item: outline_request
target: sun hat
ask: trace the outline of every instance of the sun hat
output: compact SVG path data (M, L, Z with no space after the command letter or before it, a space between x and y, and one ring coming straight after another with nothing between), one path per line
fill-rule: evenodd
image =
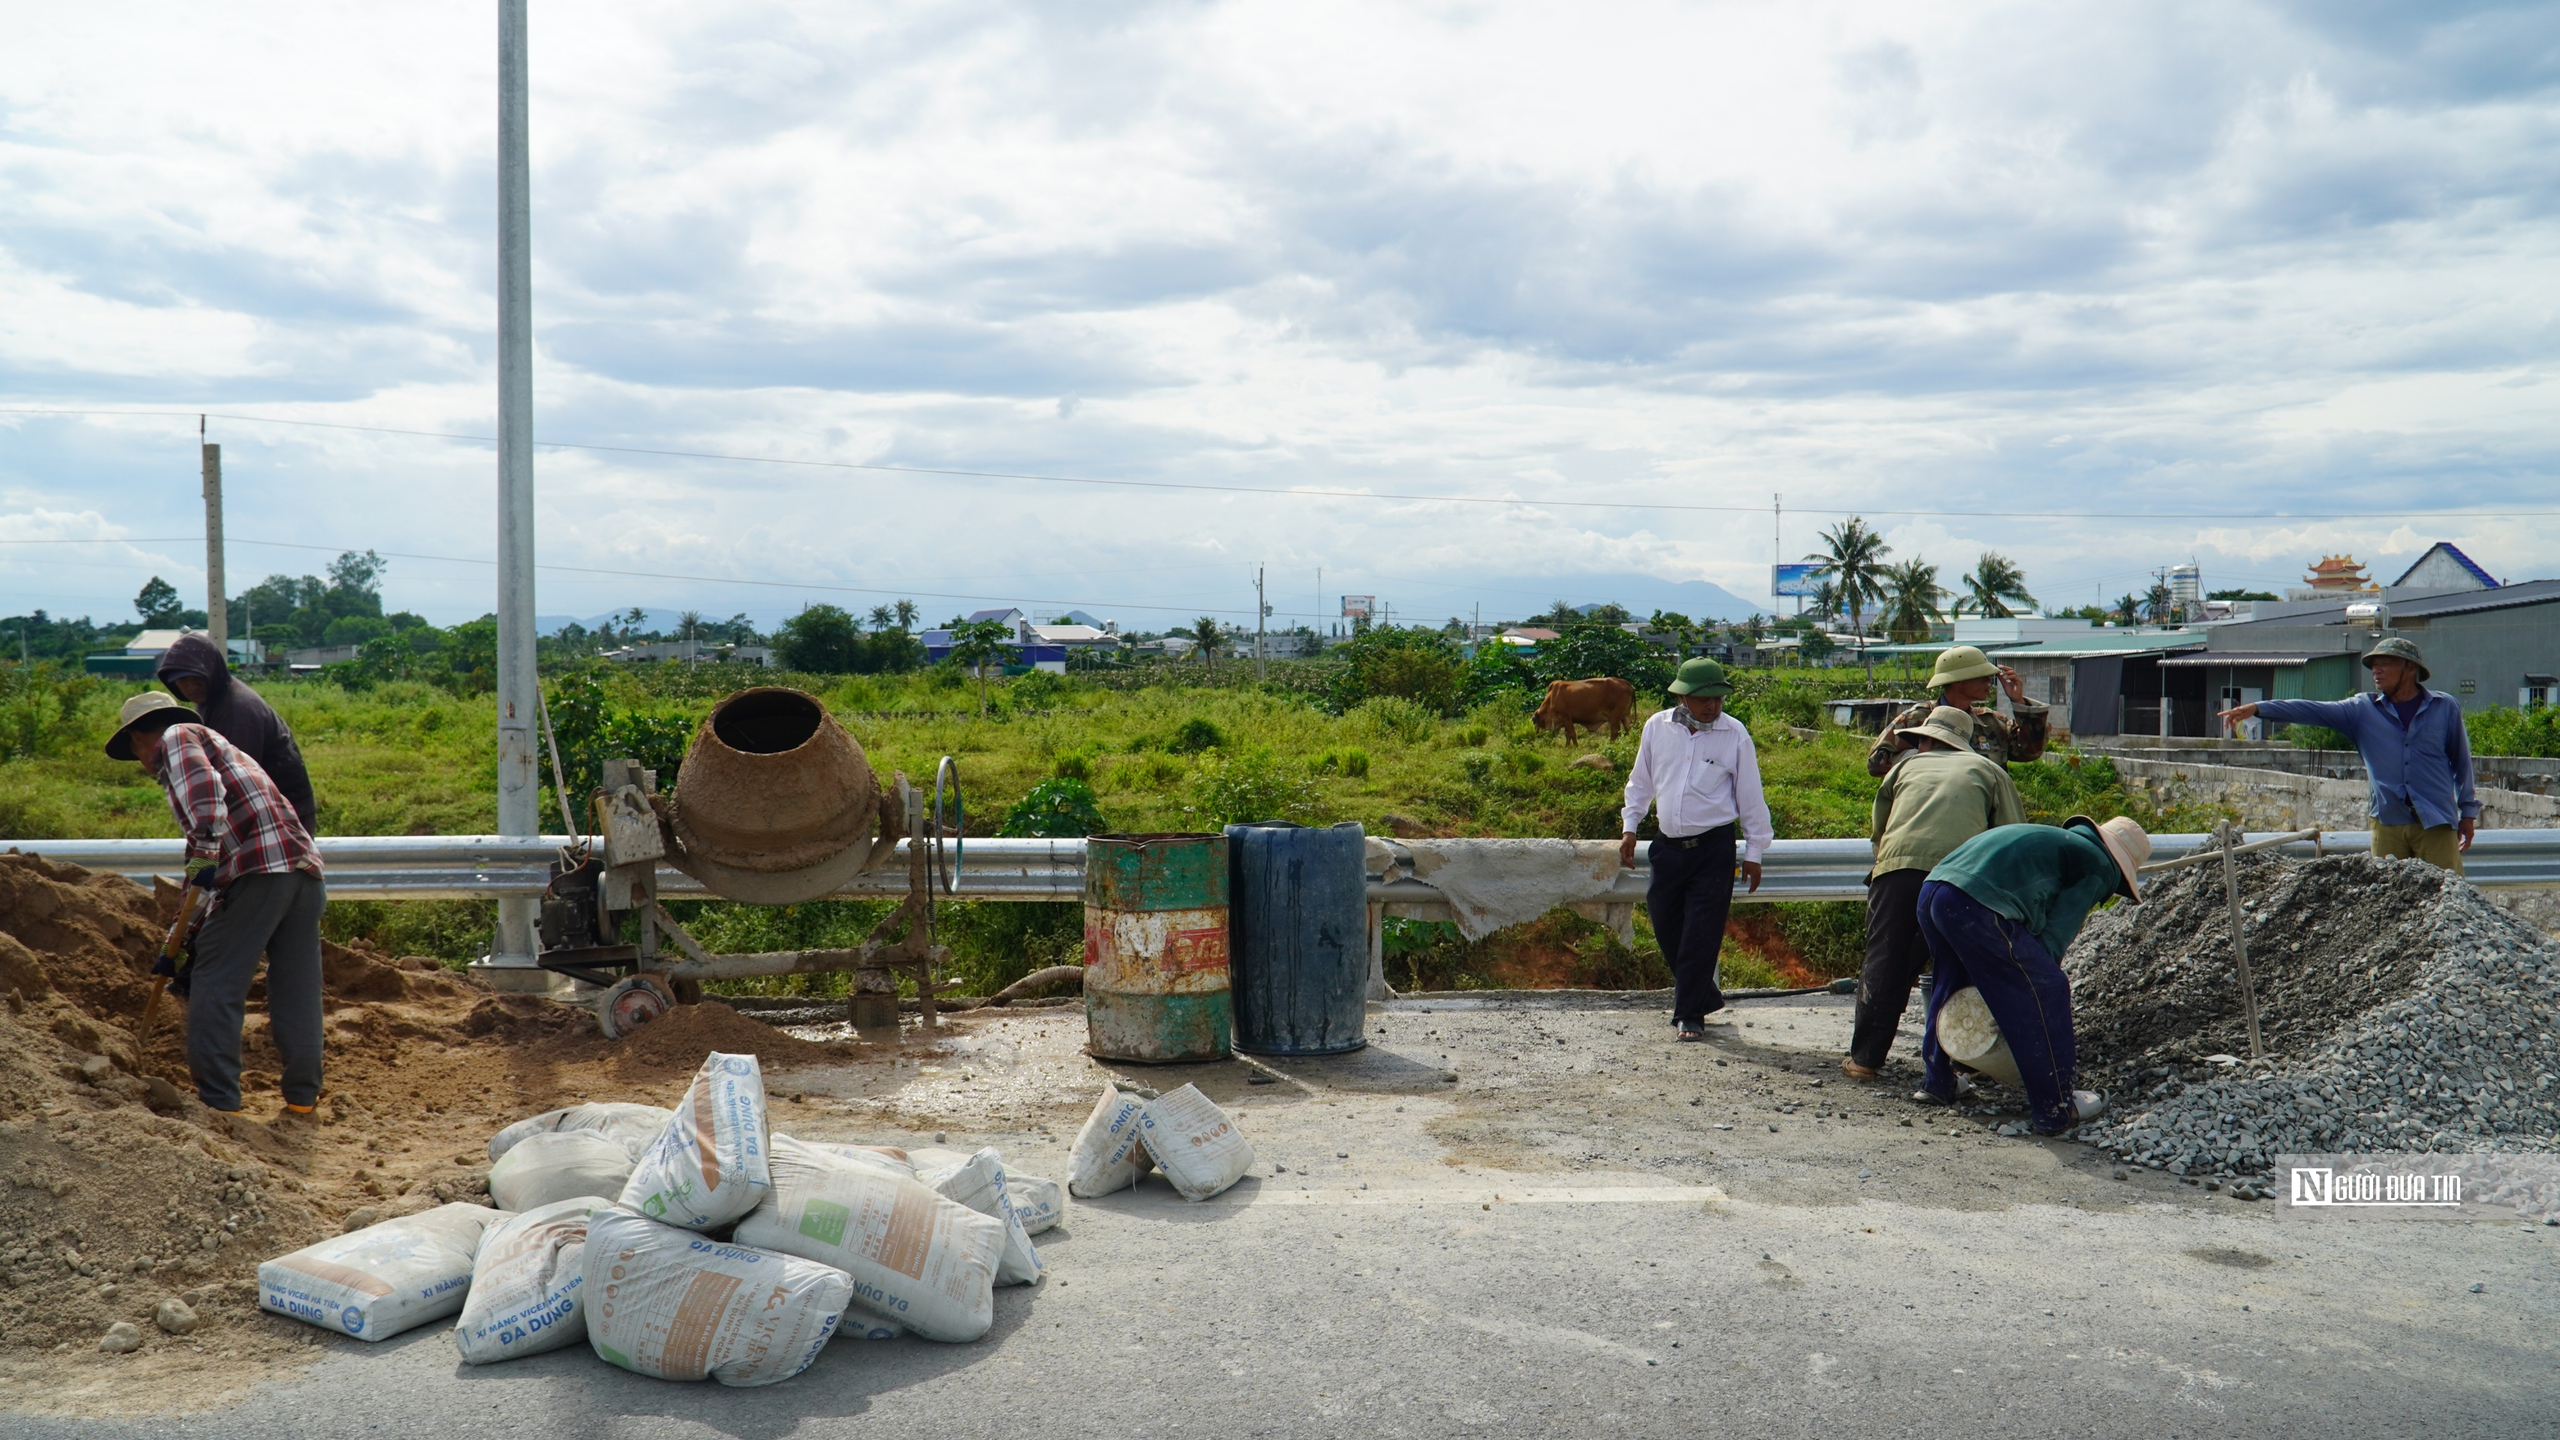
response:
M2138 873L2142 865L2148 861L2152 848L2149 836L2134 820L2119 816L2101 825L2086 816L2072 816L2064 821L2064 828L2081 828L2104 845L2118 866L2122 877L2121 893L2138 904L2142 898L2139 890Z
M2423 660L2419 647L2405 637L2393 635L2380 639L2360 659L2369 670L2377 658L2388 657L2402 660L2417 667L2419 680L2422 684L2430 678L2430 673Z
M149 691L131 697L121 706L119 727L106 743L105 752L110 758L129 761L137 759L129 738L138 727L162 728L169 724L199 721L198 714L182 702L163 692Z
M1990 676L1997 674L1997 668L1977 646L1958 645L1941 652L1937 658L1933 672L1926 685L1933 689L1968 680Z
M1723 696L1731 694L1735 687L1728 681L1722 664L1710 658L1699 657L1687 660L1681 665L1674 681L1667 686L1669 693L1683 696L1692 694Z
M1922 723L1902 732L1907 736L1924 736L1958 750L1970 750L1975 726L1974 717L1958 707L1940 705L1932 710Z

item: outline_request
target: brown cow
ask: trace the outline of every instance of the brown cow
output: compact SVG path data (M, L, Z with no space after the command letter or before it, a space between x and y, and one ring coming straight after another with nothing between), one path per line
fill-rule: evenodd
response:
M1633 691L1628 681L1613 676L1592 679L1551 682L1545 697L1532 718L1541 731L1561 729L1570 745L1576 738L1576 725L1596 730L1605 725L1610 739L1616 739L1624 728L1632 728Z

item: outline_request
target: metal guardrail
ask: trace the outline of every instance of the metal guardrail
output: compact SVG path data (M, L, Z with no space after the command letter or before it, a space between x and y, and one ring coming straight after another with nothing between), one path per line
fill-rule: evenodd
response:
M484 899L541 894L553 855L570 841L565 835L523 839L478 835L418 837L330 837L319 841L332 899ZM1008 901L1075 901L1083 894L1083 844L1077 840L971 839L955 899ZM1765 856L1760 901L1863 901L1871 848L1863 839L1777 840ZM2560 830L2480 831L2466 860L2467 878L2484 887L2560 887ZM183 872L183 849L176 839L0 841L0 846L99 871L115 871L147 884L155 874L174 878ZM887 899L905 894L906 866L896 861L859 876L836 894L840 898ZM1370 881L1369 899L1390 904L1437 904L1442 896L1428 883L1401 876ZM1641 846L1635 868L1621 871L1607 890L1584 898L1588 903L1640 903L1650 876ZM2204 834L2153 835L2153 861L2188 855L2212 839ZM699 881L670 868L660 869L661 895L666 898L712 898ZM2324 836L2321 847L2330 852L2365 850L2369 839L2363 832ZM2282 846L2278 852L2307 859L2315 852L2311 841ZM2257 832L2249 841L2270 839L2280 832Z

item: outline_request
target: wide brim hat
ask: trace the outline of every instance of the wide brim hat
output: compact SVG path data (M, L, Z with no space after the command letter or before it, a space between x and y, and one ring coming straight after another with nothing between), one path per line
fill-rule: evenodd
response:
M2394 635L2381 638L2361 658L2361 663L2370 670L2374 659L2386 657L2399 659L2416 666L2421 684L2432 678L2419 647L2413 642L2401 636Z
M2150 838L2138 823L2126 817L2115 817L2101 825L2085 815L2066 818L2064 828L2082 828L2106 848L2120 870L2122 882L2118 891L2128 899L2140 904L2139 871L2148 860L2152 849Z
M138 759L131 745L132 732L146 725L155 730L174 723L196 722L200 719L196 711L166 693L151 691L130 697L121 708L118 728L105 744L105 753L112 759L128 761Z
M1959 645L1940 652L1927 684L1929 688L1938 688L1954 683L1991 676L1997 673L1997 668L1977 646Z
M1720 663L1712 659L1701 657L1688 660L1682 664L1674 681L1666 687L1669 693L1684 696L1694 694L1713 696L1729 696L1734 689Z
M1974 721L1972 716L1957 707L1939 706L1932 710L1922 723L1907 729L1905 735L1925 736L1958 750L1970 750L1973 742Z

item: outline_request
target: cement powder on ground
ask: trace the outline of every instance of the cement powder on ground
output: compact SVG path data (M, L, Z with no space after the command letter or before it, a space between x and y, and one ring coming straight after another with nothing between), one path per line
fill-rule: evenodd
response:
M2307 861L2249 856L2237 871L2268 1065L2253 1068L2219 866L2195 866L2152 882L2146 901L2094 915L2068 955L2082 1086L2108 1092L2111 1111L2073 1133L2126 1159L2179 1174L2254 1174L2282 1154L2424 1151L2551 1151L2560 1132L2560 1050L2555 1050L2555 1002L2560 1002L2560 943L2494 906L2466 881L2422 862L2354 854Z

